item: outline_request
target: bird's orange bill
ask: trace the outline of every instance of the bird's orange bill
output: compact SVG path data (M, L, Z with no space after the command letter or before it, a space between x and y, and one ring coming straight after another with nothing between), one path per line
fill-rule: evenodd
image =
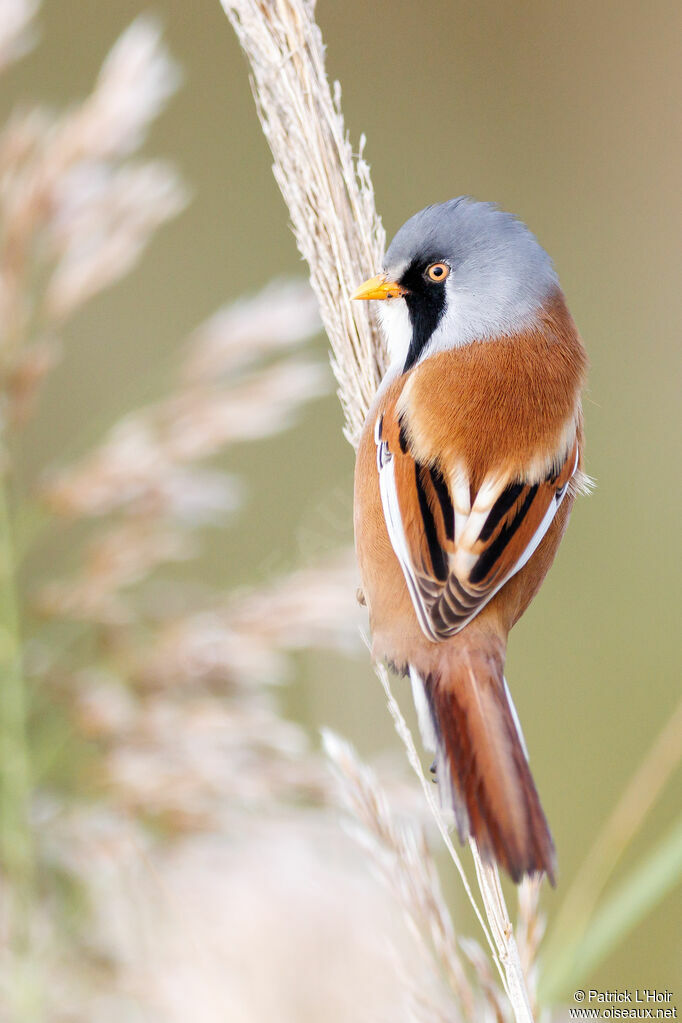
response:
M351 297L354 300L382 300L399 297L406 294L406 289L396 282L389 279L386 274L379 274L363 283Z
M469 513L456 529L455 496L446 467L422 465L413 457L394 407L378 419L375 435L382 506L390 540L402 568L419 623L426 636L433 641L445 639L459 632L488 602L505 582L525 565L548 530L579 462L577 441L543 480L531 483L523 480L484 484L473 499Z

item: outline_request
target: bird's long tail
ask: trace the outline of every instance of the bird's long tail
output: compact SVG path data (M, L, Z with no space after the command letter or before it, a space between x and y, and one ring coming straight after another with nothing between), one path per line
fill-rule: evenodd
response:
M485 648L465 648L449 659L441 671L423 678L411 667L410 672L424 741L427 746L435 746L437 779L443 803L453 807L461 841L472 835L483 857L497 861L517 884L525 874L545 873L554 885L556 864L554 845L529 767L524 743L504 678L502 656Z

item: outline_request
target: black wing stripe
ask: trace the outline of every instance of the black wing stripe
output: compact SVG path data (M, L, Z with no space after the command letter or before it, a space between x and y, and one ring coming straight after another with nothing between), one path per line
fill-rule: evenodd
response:
M408 451L408 441L407 434L402 416L398 417L399 433L399 443L401 452L405 455Z
M454 541L454 526L455 522L454 511L448 487L442 474L436 467L431 467L429 471L434 489L439 501L443 518L447 540Z
M511 484L502 492L493 506L486 519L479 535L478 540L484 542L490 539L495 529L503 517L511 508L521 493L525 486L524 482L517 482Z
M475 585L483 581L494 566L502 552L519 528L535 497L539 484L536 483L528 489L527 496L512 520L503 528L495 539L478 559L469 576L469 582Z
M420 511L423 522L434 574L442 583L447 579L448 573L446 558L438 540L435 520L427 499L421 477L422 467L419 463L415 462L415 479Z

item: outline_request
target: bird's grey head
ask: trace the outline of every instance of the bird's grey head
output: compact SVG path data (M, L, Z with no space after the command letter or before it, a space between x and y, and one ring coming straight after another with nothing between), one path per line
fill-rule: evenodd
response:
M380 313L392 361L402 361L406 369L425 356L441 350L518 333L531 326L543 306L559 285L550 258L524 224L491 203L476 202L464 196L428 207L411 217L399 230L387 251L384 267L388 279L399 283L405 296L380 302Z

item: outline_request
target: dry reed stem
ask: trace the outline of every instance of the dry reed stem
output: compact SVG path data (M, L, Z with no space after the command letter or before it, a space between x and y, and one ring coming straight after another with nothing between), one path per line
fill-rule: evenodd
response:
M471 838L470 842L479 886L496 947L498 956L506 981L505 987L518 1023L532 1023L533 1018L527 979L524 974L507 908L501 886L499 873L495 865L482 860L475 842Z
M385 237L375 208L369 170L361 155L354 161L340 108L340 87L336 83L333 96L325 73L323 44L311 0L272 0L266 4L251 0L220 0L251 65L253 90L262 126L274 158L273 172L287 204L299 249L309 264L311 281L319 299L322 318L334 353L333 366L339 385L339 396L346 416L346 435L354 445L386 363L384 347L375 325L371 323L364 304L350 303L350 295L359 282L381 265ZM392 695L385 669L377 668L411 764L420 777L434 816L477 914L500 972L517 1021L532 1021L528 992L496 868L482 864L473 845L476 869L490 930L483 921L441 814L423 774L411 735Z
M539 909L542 880L536 876L524 878L518 888L518 915L516 933L516 940L523 972L527 983L533 1016L538 1013L537 995L538 969L537 959L539 947L544 934L546 921Z

